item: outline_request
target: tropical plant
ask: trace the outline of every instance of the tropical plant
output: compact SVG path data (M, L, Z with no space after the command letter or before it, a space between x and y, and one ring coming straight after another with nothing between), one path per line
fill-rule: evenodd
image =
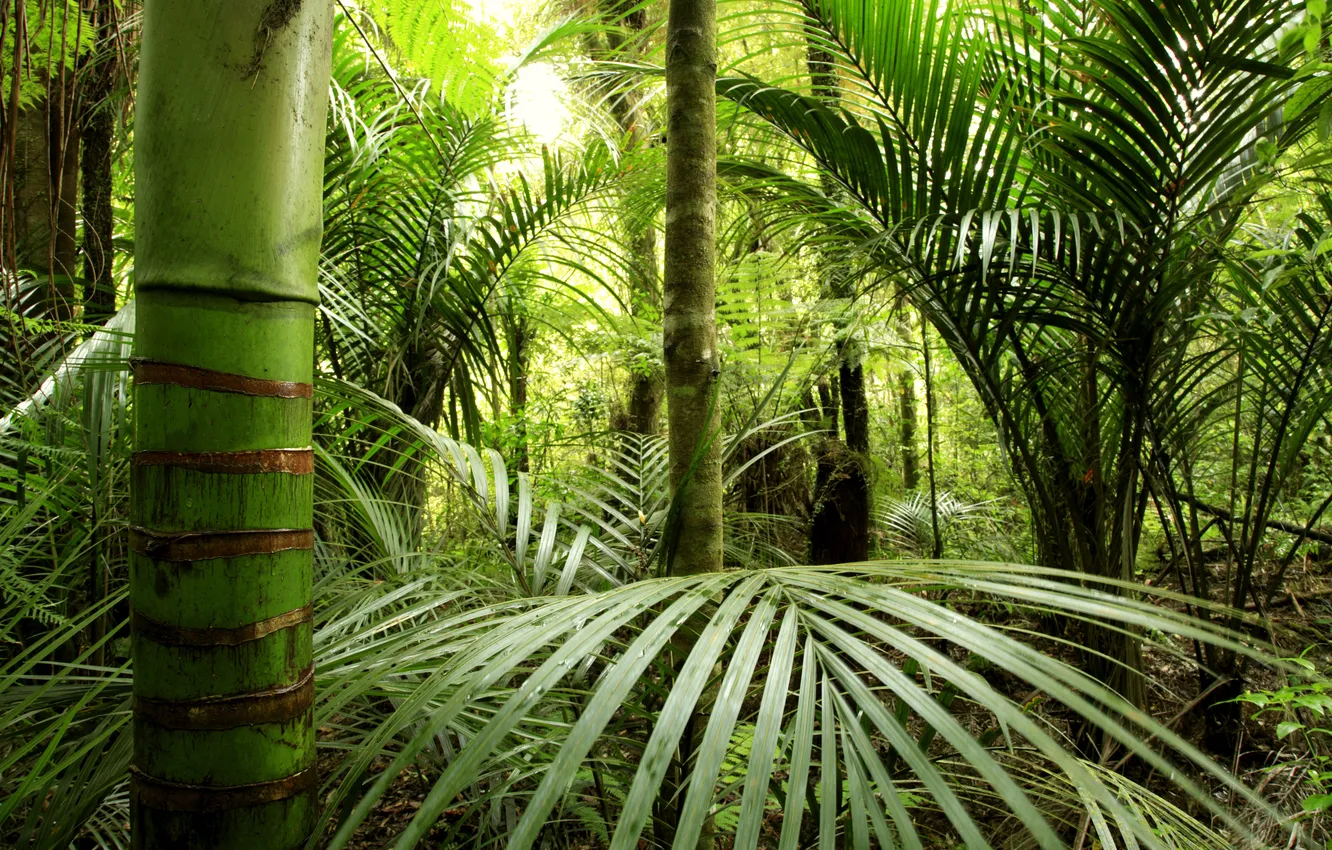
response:
M326 5L158 3L146 8L136 127L135 429L128 539L134 663L132 825L135 845L146 849L191 846L292 848L304 844L315 812L312 625L312 359L321 219L319 198L332 18ZM196 120L194 94L201 87L212 93L207 120Z
M892 548L907 557L925 557L936 550L936 527L941 539L953 524L979 518L985 514L986 503L968 503L945 491L932 500L926 493L911 493L902 499L890 501L879 509L877 519L879 526L883 529Z
M409 547L402 515L355 470L362 459L348 435L324 442L319 454L316 566L316 718L331 769L325 778L326 820L338 822L336 845L349 838L404 765L434 766L440 781L401 842L500 839L523 843L566 822L595 823L625 842L649 828L656 837L690 835L700 810L749 843L771 810L786 812L782 828L793 842L801 821L860 842L917 842L942 833L993 842L997 824L1057 846L1076 830L1084 792L1104 814L1096 829L1137 836L1144 846L1175 846L1151 834L1156 817L1177 817L1166 804L1067 754L1055 712L1013 702L984 678L989 666L1009 670L1073 711L1085 713L1135 755L1158 764L1153 735L1193 760L1198 770L1264 809L1216 764L1146 716L1130 714L1141 727L1125 729L1115 696L1093 680L998 629L980 624L933 594L1079 618L1105 618L1254 654L1213 627L1151 604L1066 585L1054 571L908 561L852 568L785 568L671 579L612 572L606 565L629 565L646 541L629 537L631 505L666 505L661 444L628 470L641 482L662 481L652 501L628 487L629 501L613 505L609 488L589 491L582 508L542 509L524 473L515 492L501 458L452 441L354 386L333 381L321 388L319 434L337 421L349 435L387 418L404 431L399 445L419 444L469 501L480 539L494 541L460 561ZM6 663L2 718L18 746L7 749L7 821L16 841L51 847L103 831L119 842L128 760L129 669L121 649L98 667L90 654L118 643L125 634L123 585ZM99 643L64 661L59 650L92 620L119 611ZM669 754L692 734L698 760L669 769ZM672 636L701 618L701 632L681 659ZM680 799L652 805L665 781L687 790ZM710 709L704 730L680 723L701 703ZM455 813L453 783L461 779L466 805ZM974 813L1005 810L1009 821ZM380 755L394 762L377 772Z
M1298 741L1302 746L1282 762L1268 766L1264 771L1272 779L1284 773L1302 789L1298 819L1304 822L1315 837L1328 812L1332 807L1332 771L1327 770L1332 757L1328 755L1325 738L1330 734L1328 719L1332 706L1332 686L1311 661L1303 655L1289 660L1298 667L1288 675L1285 686L1272 689L1247 691L1235 699L1237 703L1255 706L1254 719L1276 720L1274 734L1278 740Z
M665 566L672 574L683 575L718 571L723 567L719 389L720 357L717 344L716 297L716 142L715 138L716 0L686 0L671 5L666 32L667 150L666 160L665 255L663 270L663 340L673 521L668 530L673 537Z
M1227 262L1212 308L1198 322L1209 343L1171 373L1153 417L1162 436L1152 455L1151 487L1162 506L1163 526L1180 586L1201 598L1218 598L1233 606L1270 606L1299 550L1312 536L1325 536L1318 526L1332 502L1316 488L1308 499L1298 486L1311 441L1332 422L1332 383L1320 365L1332 355L1332 283L1319 247L1332 220L1332 197L1313 193L1314 208L1296 215L1290 226L1259 234ZM1241 722L1236 697L1244 688L1244 665L1239 659L1201 649L1220 678L1216 704L1210 713L1212 738L1224 741ZM1225 549L1225 570L1219 577L1211 574L1204 549L1205 532L1216 527ZM1204 471L1222 485L1206 485ZM1271 566L1264 584L1261 571L1269 561Z
M704 846L729 838L735 846L1229 848L1308 840L1302 824L1136 701L1154 662L1199 669L1201 706L1258 664L1299 674L1258 647L1270 623L1237 609L1279 588L1328 507L1308 442L1328 427L1325 244L1332 204L1304 207L1260 230L1247 213L1281 183L1299 184L1326 154L1315 134L1329 94L1317 18L1266 0L1011 4L834 0L722 6L716 84L704 49L667 52L671 90L722 95L717 122L686 109L655 139L658 27L648 4L597 3L598 22L562 22L519 52L514 68L568 36L604 61L577 83L609 111L586 135L539 151L505 111L487 28L469 28L452 4L335 3L330 126L303 125L303 159L253 153L238 176L245 123L186 147L162 142L192 126L154 111L189 106L192 87L163 76L164 59L207 63L209 53L154 37L174 15L193 22L198 4L150 5L135 195L140 299L100 331L34 314L48 380L9 384L0 429L0 825L0 844L19 847L122 846L154 840L145 823L184 847L264 833L264 846ZM770 462L810 487L805 444L823 450L856 368L880 399L888 349L893 383L925 356L929 429L935 431L937 335L966 374L1030 503L1042 569L964 533L980 510L935 487L936 435L929 437L930 497L872 478L883 540L905 560L801 567L808 494L793 509L749 497ZM173 756L185 734L228 747L245 733L149 729L186 686L217 690L196 666L162 663L162 639L232 638L254 615L297 618L296 628L188 654L261 686L280 682L242 657L279 644L296 716L285 751L263 745L218 756L223 781L268 780L318 756L317 801L280 829L259 822L283 803L221 812L153 812L152 770L198 785L201 760ZM274 218L268 205L217 205L221 226L174 211L224 177L264 198L285 162L305 199L280 225L309 235L319 141L324 155L319 309L311 246L284 255L301 266L235 323L237 301L161 287L200 281L163 263L187 255L167 234L223 240ZM655 367L651 235L669 187L667 290L701 297L666 303L668 345L685 317L710 356L694 359L696 425L658 437L636 413L605 434L607 386L639 389ZM278 22L256 43L253 23L280 5L223 15L247 70L276 77L292 46ZM203 561L182 550L244 528L301 533L306 548ZM1148 511L1155 511L1183 593L1132 583ZM160 359L299 397L263 398L170 385ZM272 453L309 459L309 474L234 475L186 468ZM661 181L663 161L724 151L714 209L705 180ZM153 575L205 584L223 572L237 580L186 605L162 604ZM283 90L230 70L218 96L249 107ZM682 222L719 250L703 268L678 248ZM1207 533L1226 541L1223 593L1203 563ZM252 346L245 332L277 313L296 329ZM1295 680L1272 700L1324 702L1321 685ZM138 330L137 399L127 398L127 333ZM549 402L526 393L553 372L570 397ZM130 418L143 449L213 454L129 459ZM226 442L184 442L186 418ZM528 429L534 400L564 420ZM866 424L894 434L901 423L870 408ZM1004 565L937 559L947 535L950 556L1003 558ZM290 108L266 125L289 145ZM692 500L689 487L706 466L709 500ZM923 313L932 329L884 331ZM708 520L706 542L689 531L691 514ZM667 43L694 38L677 16ZM471 82L455 57L483 60ZM950 470L954 492L981 492Z
M429 427L444 427L454 436L479 441L484 400L496 411L504 400L515 417L525 405L526 364L533 335L545 325L560 331L560 312L599 317L604 311L571 278L597 285L614 280L618 255L586 219L633 166L599 145L568 155L542 150L536 172L500 173L503 165L525 156L524 138L493 113L470 114L432 95L426 84L411 85L370 72L353 31L342 26L334 45L333 116L327 142L324 201L326 228L322 273L321 350L335 376L374 390ZM382 467L375 473L419 524L426 495L409 453L397 452L394 461L407 465ZM521 439L515 455L526 452Z
M836 113L803 93L738 75L719 80L719 91L785 134L837 180L852 209L819 188L757 163L739 165L731 172L780 202L773 211L808 219L819 241L855 244L867 267L889 272L939 333L984 401L1031 507L1041 561L1086 575L1131 578L1145 507L1155 489L1148 469L1165 435L1153 412L1189 400L1167 395L1180 362L1200 371L1216 363L1190 354L1200 329L1193 317L1212 300L1245 206L1272 177L1272 168L1254 166L1258 146L1269 161L1298 146L1312 129L1310 106L1280 123L1268 119L1295 90L1318 99L1291 71L1302 55L1276 36L1295 13L1280 3L1237 2L1218 4L1116 2L1057 5L1047 9L923 2L898 8L854 0L828 0L789 8L790 28L828 52L843 84L844 110ZM1098 672L1138 702L1134 641L1094 629L1087 637L1099 654L1122 661Z

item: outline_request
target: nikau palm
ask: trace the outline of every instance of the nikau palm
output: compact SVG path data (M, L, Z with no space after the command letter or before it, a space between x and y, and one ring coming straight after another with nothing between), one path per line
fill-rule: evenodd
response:
M793 26L828 52L845 82L844 110L836 112L809 96L742 77L722 78L718 90L780 129L837 179L850 204L808 184L794 186L769 168L762 187L785 188L776 214L811 218L819 242L854 246L872 272L892 277L929 319L965 371L995 425L1016 479L1028 499L1040 559L1076 573L1125 579L1132 577L1148 503L1172 498L1163 463L1172 422L1152 411L1194 404L1173 390L1196 387L1199 374L1218 363L1217 353L1190 348L1203 337L1197 312L1208 308L1242 212L1274 173L1256 165L1254 149L1262 139L1275 155L1294 148L1312 131L1310 108L1327 100L1329 87L1311 83L1301 113L1269 126L1269 117L1298 87L1290 48L1275 38L1295 10L1275 0L1235 0L1218 4L1132 0L1050 5L1040 10L931 0L893 5L864 0L817 0L791 9ZM1140 705L1145 697L1133 636L1092 626L1087 633L1089 668Z
M320 181L332 29L329 3L314 1L151 0L145 10L137 121L137 321L130 594L134 635L133 839L137 847L291 848L303 845L316 815L313 716L312 595L312 406L313 324L321 227Z

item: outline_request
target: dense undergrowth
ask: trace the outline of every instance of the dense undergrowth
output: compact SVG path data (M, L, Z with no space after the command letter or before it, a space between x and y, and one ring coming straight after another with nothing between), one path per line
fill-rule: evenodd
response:
M1221 847L1252 831L1263 841L1292 828L1210 754L1197 751L1174 713L1191 709L1177 688L1198 683L1188 641L1201 639L1261 660L1272 655L1184 614L1184 596L1144 591L1128 598L1042 570L976 562L893 561L825 568L796 567L740 522L727 529L738 571L690 579L659 577L662 524L668 515L659 440L625 435L595 450L602 466L549 486L508 468L500 456L442 437L364 390L332 380L321 383L319 423L354 423L319 444L317 582L318 721L328 842L349 847L399 831L433 846L536 841L586 847L697 829L705 816L738 842L805 842L830 830L858 840L944 846L956 840L1000 846L1018 830L1040 846L1135 840L1172 847ZM63 434L30 473L23 503L6 506L8 657L3 690L7 839L16 846L123 845L126 840L129 696L123 533L126 415L120 340L103 331L78 369L35 416ZM1148 676L1174 676L1152 692L1153 720L1076 670L1073 646L1049 631L1051 620L1111 619L1147 636ZM434 505L453 505L416 545L403 507L372 485L376 465L393 465L385 449L357 449L355 437L375 422L424 459ZM1285 789L1287 817L1304 801L1296 787L1320 782L1319 741L1309 739L1304 753L1264 756L1251 740L1241 750L1260 787ZM1262 707L1294 712L1276 736L1317 736L1326 699L1304 662L1263 675L1292 677ZM83 447L92 436L78 413L103 393L106 451L92 479ZM1113 741L1099 764L1076 755L1076 730L1089 723ZM696 762L683 768L669 757L685 735L695 735ZM99 597L85 597L92 562L110 579ZM706 729L688 726L696 703L708 706ZM100 488L103 511L91 523L89 489ZM701 634L681 647L680 629L696 621ZM1269 748L1271 731L1256 723L1248 732ZM41 445L7 435L10 445ZM733 481L746 470L730 461Z

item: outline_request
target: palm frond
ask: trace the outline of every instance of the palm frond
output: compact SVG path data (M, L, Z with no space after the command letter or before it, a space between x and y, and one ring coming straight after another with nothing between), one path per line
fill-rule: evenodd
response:
M1156 738L1212 780L1252 797L1209 758L1081 672L920 595L933 588L1000 599L1019 608L1158 628L1253 653L1213 628L1098 589L1065 585L1059 572L959 564L903 562L823 569L791 568L639 582L600 594L534 602L491 621L450 629L459 650L417 675L427 675L386 722L412 736L341 824L331 846L343 847L396 775L447 729L463 734L469 742L450 760L396 847L415 847L460 791L518 770L536 783L530 793L496 780L496 794L528 794L516 827L504 837L510 847L536 844L581 769L619 773L625 800L613 819L612 847L633 847L647 829L673 755L681 745L695 752L684 787L676 842L692 842L705 817L740 801L737 830L751 848L772 793L793 837L807 808L824 830L846 828L867 846L923 846L920 829L901 804L903 782L938 806L956 839L977 847L993 846L995 817L977 818L939 762L942 757L960 760L992 789L992 807L1008 813L1004 836L1028 835L1036 847L1066 847L1039 797L1049 789L1010 769L1004 753L1027 746L1048 760L1057 776L1140 847L1169 847L1125 800L1124 787L1071 756L1047 721L1029 714L955 659L959 652L1008 670L1101 728L1134 756L1169 771L1168 763L1145 742ZM754 730L744 779L718 791L727 755L741 723ZM990 719L1000 744L992 751L947 708L963 702ZM642 737L627 734L639 714L623 710L658 692L665 698ZM1177 770L1170 774L1200 804L1226 819L1224 809ZM841 787L854 795L858 823L842 827ZM691 745L684 736L696 711L707 721ZM680 639L690 648L680 663L669 660ZM391 669L398 682L416 665L397 664Z

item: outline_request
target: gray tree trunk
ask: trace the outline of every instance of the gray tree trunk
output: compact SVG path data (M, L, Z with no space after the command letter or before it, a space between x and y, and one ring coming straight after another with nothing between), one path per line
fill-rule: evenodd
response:
M668 124L663 341L669 423L671 484L678 503L678 536L669 570L675 575L690 575L722 569L722 490L720 418L717 400L720 363L717 348L715 297L716 146L715 135L715 0L670 0L666 69Z

